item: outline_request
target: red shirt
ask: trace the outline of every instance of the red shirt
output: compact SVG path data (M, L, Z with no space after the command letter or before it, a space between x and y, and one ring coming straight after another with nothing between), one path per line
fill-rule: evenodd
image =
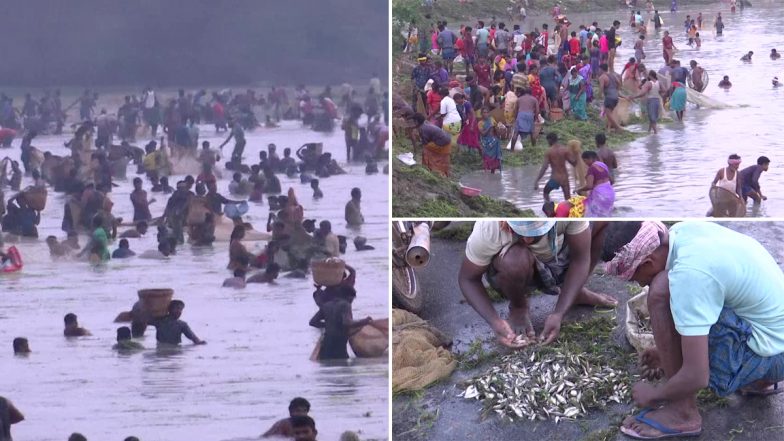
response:
M478 65L480 64L474 65L474 71L476 74L478 84L489 89L492 85L491 80L491 70L490 65L486 64Z
M664 49L672 49L673 47L673 41L671 37L669 36L667 36L662 39Z
M576 37L569 40L570 53L575 56L579 54L580 50L580 40Z

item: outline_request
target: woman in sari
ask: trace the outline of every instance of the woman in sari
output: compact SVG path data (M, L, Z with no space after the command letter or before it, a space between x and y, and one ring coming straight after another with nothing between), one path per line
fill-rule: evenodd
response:
M489 108L483 107L481 113L482 120L479 125L479 129L481 136L482 154L484 169L494 173L496 169L501 171L501 147L498 135L496 131L496 121L491 117Z
M462 126L460 134L457 140L458 144L466 146L473 149L479 150L481 149L479 137L479 132L476 119L476 115L470 102L466 100L464 94L458 93L454 95L455 103L462 122Z
M580 76L576 67L572 67L570 74L568 86L569 98L572 114L578 119L584 121L588 119L586 111L586 89L585 80Z
M679 122L682 122L687 100L687 95L685 87L682 83L673 80L672 85L672 91L670 101L670 109L676 112L677 117Z
M452 138L449 133L438 127L432 124L427 122L424 115L417 113L412 118L415 124L415 136L417 136L423 147L422 160L424 166L434 172L445 176L449 176L451 157Z
M432 122L435 122L440 112L440 108L442 97L439 92L435 86L435 84L431 82L431 89L427 92L426 96L427 100L427 119Z
M587 195L584 202L585 206L585 217L608 217L611 215L615 199L615 193L613 188L609 169L607 165L600 161L597 153L593 151L584 151L581 158L588 168L586 175L586 184L578 190L579 194Z
M537 64L532 64L529 70L528 81L532 96L538 100L540 112L542 110L545 114L549 114L549 105L544 88L541 86L539 74L539 68Z
M593 70L587 56L583 55L582 60L583 66L579 69L579 73L582 77L585 82L586 88L585 94L587 103L591 103L593 99L593 93L591 81Z

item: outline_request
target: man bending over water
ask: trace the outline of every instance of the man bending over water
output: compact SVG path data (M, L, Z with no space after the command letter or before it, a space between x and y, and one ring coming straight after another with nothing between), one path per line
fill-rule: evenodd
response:
M278 421L266 432L262 435L262 438L273 437L285 437L289 438L293 437L293 429L291 421L293 417L308 416L310 409L310 403L305 398L297 397L290 401L290 403L288 408L290 416Z
M641 412L624 420L620 430L636 439L652 439L667 436L696 436L702 432L702 419L697 406L697 392L707 386L722 398L736 392L747 395L768 395L777 391L776 383L784 379L784 299L781 295L784 274L776 261L760 243L749 237L713 223L701 222L682 222L668 229L658 221L616 223L609 231L603 256L609 260L606 273L650 287L647 302L656 346L643 353L641 360L645 368L662 368L667 380L657 385L639 382L632 387L632 397Z
M180 319L182 313L185 306L184 302L177 300L173 300L169 303L168 310L168 315L162 318L152 320L149 324L156 327L156 338L158 342L171 345L179 345L183 334L196 345L206 344L206 341L201 340L193 333L188 324Z
M757 161L757 164L746 168L740 171L739 176L741 184L742 197L746 203L749 197L757 204L768 198L762 194L759 182L762 172L768 171L770 159L764 156L760 156Z
M554 311L547 317L540 339L549 344L557 339L564 314L575 304L599 305L614 307L618 301L609 296L588 290L584 285L600 257L606 223L597 222L592 225L585 221L559 222L545 221L476 221L473 231L466 244L466 254L458 274L458 281L462 292L467 301L492 328L500 344L514 349L523 347L536 338L530 316L528 296L537 288L548 294L559 295ZM493 306L482 280L485 274L491 286L510 301L508 321L501 318ZM522 333L527 341L515 341L518 333Z

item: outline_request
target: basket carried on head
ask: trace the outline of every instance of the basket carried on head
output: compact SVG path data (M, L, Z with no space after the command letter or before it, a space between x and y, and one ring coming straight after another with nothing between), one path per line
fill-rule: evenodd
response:
M312 261L312 271L314 283L318 285L329 286L334 286L340 284L344 278L346 269L346 265L344 261L338 258L329 258L325 260Z
M162 317L168 315L168 308L173 296L174 290L166 288L167 289L143 289L138 291L138 296L141 302L142 310L148 313L153 317Z
M37 186L35 187L28 187L22 191L25 201L28 206L34 210L38 211L42 211L45 209L47 198L47 191L45 187L41 186Z

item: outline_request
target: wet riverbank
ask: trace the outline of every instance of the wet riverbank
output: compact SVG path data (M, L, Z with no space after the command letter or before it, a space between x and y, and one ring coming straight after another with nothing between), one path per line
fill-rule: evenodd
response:
M453 339L452 351L461 363L451 376L418 393L396 395L393 399L393 438L402 441L446 441L456 439L487 441L507 439L618 441L629 440L617 430L622 418L634 409L631 405L616 405L606 409L590 411L586 418L573 422L556 423L523 420L509 423L491 412L486 418L481 417L482 403L457 396L463 390L462 382L485 372L498 359L499 349L487 324L463 299L457 281L457 273L464 255L465 240L433 239L430 252L438 257L417 273L421 292L427 293L421 317ZM780 395L766 398L747 398L733 396L726 400L706 399L700 402L704 431L701 439L718 440L754 441L760 439L780 439L784 434L781 419L784 414L784 398ZM745 222L722 224L759 240L780 264L784 261L784 249L778 233L784 233L784 224L769 222ZM638 288L612 277L593 274L588 281L589 288L612 295L623 304ZM556 297L539 295L531 298L531 316L535 329L540 333L545 319L554 306ZM625 308L620 307L611 315L598 313L587 307L577 307L568 313L565 322L582 322L598 316L610 316L621 326L625 319ZM625 340L623 327L618 327L612 334L612 339L618 347L628 352L634 351ZM493 304L503 316L508 310L506 300Z

